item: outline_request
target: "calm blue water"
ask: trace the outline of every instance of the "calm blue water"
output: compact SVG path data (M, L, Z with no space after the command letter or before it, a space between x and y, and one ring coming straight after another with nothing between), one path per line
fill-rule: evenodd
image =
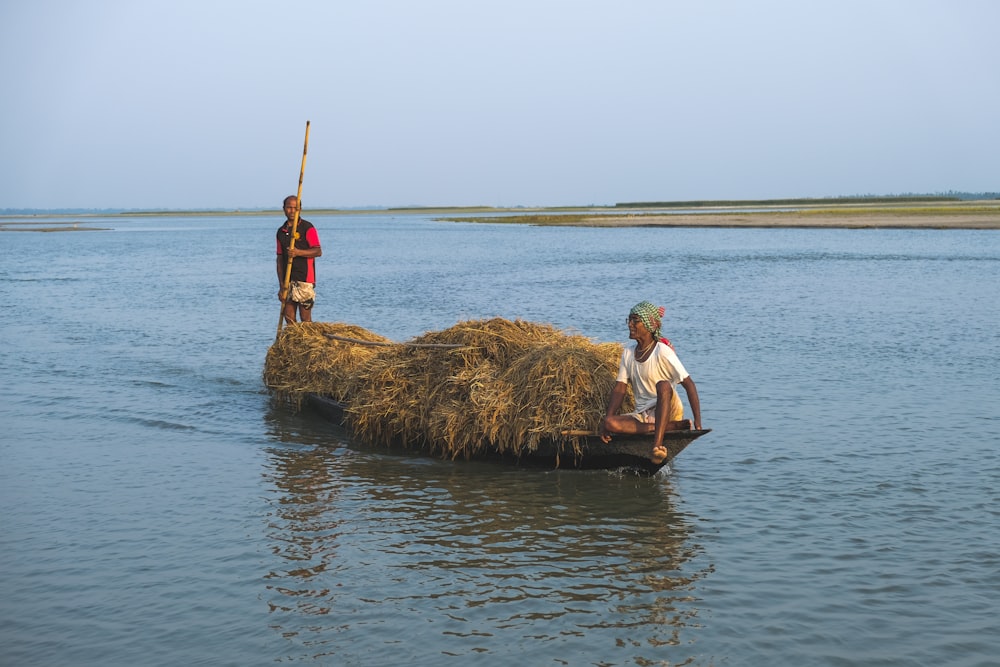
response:
M465 319L498 316L553 323L600 340L624 340L627 309L642 298L667 305L667 332L699 387L708 435L686 450L667 473L648 479L593 473L532 471L382 454L361 448L311 413L293 414L271 403L259 376L279 319L272 240L277 217L115 218L81 221L109 232L0 233L0 295L8 310L0 331L0 665L265 665L467 665L998 665L1000 651L1000 233L971 231L695 229L565 229L442 223L418 216L311 216L323 241L316 320L353 322L400 341Z

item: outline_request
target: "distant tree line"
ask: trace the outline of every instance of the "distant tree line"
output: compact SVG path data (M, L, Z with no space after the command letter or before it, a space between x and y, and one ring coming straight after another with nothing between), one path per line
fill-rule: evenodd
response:
M732 206L795 206L846 203L913 203L1000 199L1000 192L986 192L978 193L949 191L936 194L856 195L820 198L795 198L748 200L702 200L616 203L613 208L686 208ZM93 215L97 216L178 213L209 213L213 214L232 213L250 214L263 212L267 209L251 208L242 209L179 209L65 208L42 209L36 208L0 208L0 216L61 215ZM417 206L413 207L394 207L384 210L474 210L479 209L488 210L495 207L458 207L440 206L428 207ZM502 208L518 209L523 207L515 206ZM375 211L381 207L369 207ZM361 206L358 210L370 208Z

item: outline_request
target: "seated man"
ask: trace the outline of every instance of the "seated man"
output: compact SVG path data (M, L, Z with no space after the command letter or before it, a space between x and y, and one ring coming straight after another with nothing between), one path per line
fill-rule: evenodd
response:
M615 384L611 393L606 415L601 421L599 432L604 442L609 442L613 433L632 434L655 433L651 460L659 465L669 454L663 444L664 433L668 430L684 430L692 428L691 421L683 418L683 408L674 386L680 383L685 389L693 415L693 428L701 429L700 405L696 385L680 361L669 342L661 338L661 324L664 310L644 300L631 309L628 319L629 338L636 341L634 349L627 345L623 351ZM618 414L626 394L628 383L631 384L636 407L635 412L622 415Z

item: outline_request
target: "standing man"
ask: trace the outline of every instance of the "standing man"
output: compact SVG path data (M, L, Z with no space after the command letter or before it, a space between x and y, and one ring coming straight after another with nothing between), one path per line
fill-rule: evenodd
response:
M295 323L297 311L301 322L312 322L311 312L315 298L315 259L323 255L317 231L313 225L300 217L296 230L296 238L292 240L292 226L299 208L298 198L293 195L284 198L283 209L287 221L276 232L276 262L279 285L279 299L284 303L283 316L286 324ZM292 260L289 288L290 293L287 300L284 285L288 259Z
M609 442L613 433L630 434L654 433L654 443L650 459L658 465L668 456L668 450L662 445L666 430L686 430L692 428L692 421L683 418L683 407L675 389L677 385L684 386L693 415L693 429L702 429L700 403L696 386L669 343L660 337L664 310L645 300L632 308L627 320L630 338L635 341L634 349L626 345L623 351L615 384L610 395L606 415L601 421L599 432L604 442ZM631 384L636 411L628 414L618 414L626 394L627 384Z

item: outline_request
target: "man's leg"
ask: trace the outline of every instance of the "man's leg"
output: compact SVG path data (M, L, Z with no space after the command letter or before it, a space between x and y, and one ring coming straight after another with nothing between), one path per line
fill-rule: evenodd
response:
M610 433L614 433L634 435L638 434L651 433L654 431L654 425L642 423L630 415L613 415L605 418L604 422L606 431Z
M655 422L646 423L641 422L630 415L616 415L605 418L605 427L608 432L633 435L652 434L655 432ZM691 428L691 420L683 419L678 421L668 421L666 425L666 430L687 430Z

